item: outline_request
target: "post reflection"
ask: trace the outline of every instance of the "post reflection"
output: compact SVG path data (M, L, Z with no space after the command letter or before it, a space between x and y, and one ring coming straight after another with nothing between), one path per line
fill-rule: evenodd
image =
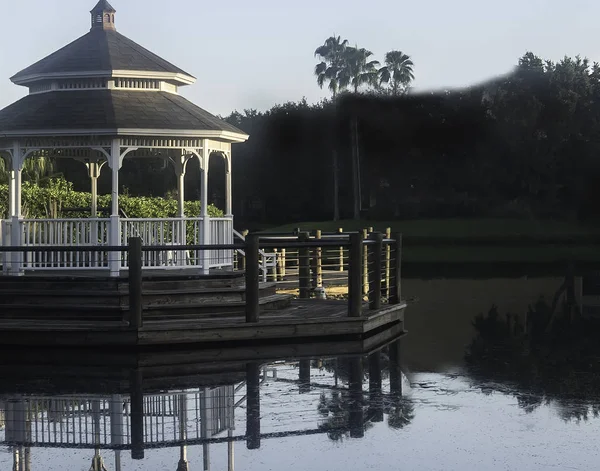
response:
M382 386L382 371L381 360L382 353L378 351L369 355L369 416L373 422L381 422L384 420Z

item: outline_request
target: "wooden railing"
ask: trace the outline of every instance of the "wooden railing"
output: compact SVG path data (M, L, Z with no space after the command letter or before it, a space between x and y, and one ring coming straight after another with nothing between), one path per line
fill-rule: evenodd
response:
M245 248L246 304L246 322L259 322L259 305L260 257L261 251L274 252L284 249L298 251L298 271L297 282L300 299L308 299L315 291L311 285L314 274L319 277L319 266L314 271L311 266L314 253L324 249L346 250L348 255L347 266L347 311L349 317L361 317L365 302L370 310L380 309L384 300L390 304L401 304L401 266L402 238L401 234L394 234L389 238L380 233L374 233L365 239L361 233L356 232L328 239L309 239L308 234L302 233L292 237L263 237L259 234L249 234L246 238Z
M358 233L351 233L345 238L322 240L307 240L300 235L298 240L270 240L261 242L258 234L250 234L246 239L245 244L222 244L179 246L173 246L172 251L190 252L207 253L217 251L225 251L232 252L243 248L246 258L245 281L245 310L246 322L253 323L259 321L260 253L282 247L301 251L299 276L300 298L307 298L311 297L310 251L319 248L344 248L348 250L348 267L347 280L348 292L347 315L351 317L360 317L367 301L369 309L376 310L381 307L385 292L385 301L390 304L401 304L401 235L397 234L390 239L384 238L382 234L373 234L366 240ZM19 275L19 259L26 259L42 252L61 254L67 254L69 259L79 252L107 252L109 256L122 258L126 252L128 263L129 310L125 312L123 320L129 324L130 329L136 330L143 327L142 287L143 261L152 253L166 251L166 246L143 246L141 238L132 236L127 247L118 246L88 247L84 249L77 247L1 247L0 251L10 254L13 268L10 274ZM386 264L384 253L389 252L391 256ZM365 278L365 264L369 267ZM385 285L381 282L387 277Z

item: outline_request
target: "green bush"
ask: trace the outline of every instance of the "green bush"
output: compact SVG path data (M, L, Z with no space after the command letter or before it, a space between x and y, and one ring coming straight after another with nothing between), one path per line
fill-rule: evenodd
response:
M66 210L74 208L91 208L91 193L74 191L73 185L62 178L52 179L43 187L30 182L24 182L22 186L22 212L25 218L84 218L90 216L90 211L75 212ZM129 218L158 218L177 217L177 200L158 197L135 197L127 195L119 195L119 206ZM4 183L0 188L0 215L5 218L8 214L8 186ZM196 217L200 215L200 201L186 201L184 209L186 217ZM98 208L108 208L111 204L111 195L99 195L98 200ZM223 217L223 211L212 205L208 205L208 214L212 217Z

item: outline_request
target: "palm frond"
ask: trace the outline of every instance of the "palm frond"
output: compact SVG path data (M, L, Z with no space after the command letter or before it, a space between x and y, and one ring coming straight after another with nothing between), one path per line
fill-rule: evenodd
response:
M319 76L325 73L327 69L327 65L325 62L321 62L315 66L315 72L314 70L315 75Z

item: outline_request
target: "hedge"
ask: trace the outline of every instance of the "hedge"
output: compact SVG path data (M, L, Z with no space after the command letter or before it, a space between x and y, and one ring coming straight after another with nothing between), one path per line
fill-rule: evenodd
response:
M90 209L80 212L66 211L75 208L91 208L91 193L74 191L72 183L68 182L62 178L51 179L45 186L39 186L30 182L24 182L22 186L22 213L25 218L84 218L90 216ZM177 216L178 204L176 200L159 197L137 197L126 195L119 195L119 206L129 218L165 218ZM0 215L4 217L8 216L8 187L5 183L0 188ZM184 212L187 217L196 217L200 215L200 201L185 201ZM111 204L111 195L98 195L98 208L108 208ZM212 205L208 205L208 216L217 217L223 216L223 211Z

